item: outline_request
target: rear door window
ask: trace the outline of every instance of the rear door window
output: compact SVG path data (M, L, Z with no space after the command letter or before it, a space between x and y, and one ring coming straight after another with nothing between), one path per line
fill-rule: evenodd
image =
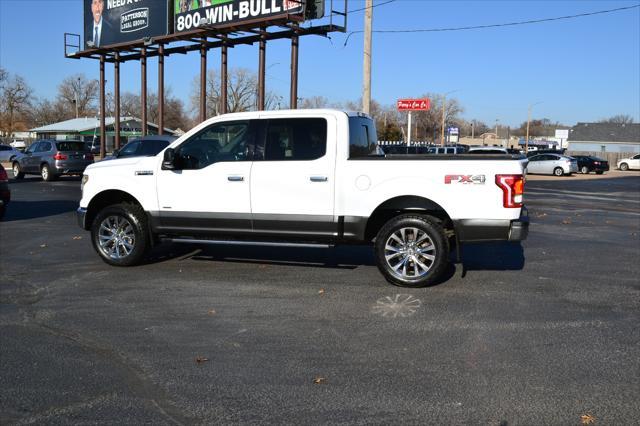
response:
M51 150L51 143L49 142L40 142L37 146L34 152L38 153L41 152L47 152Z
M288 118L284 119L268 119L266 125L266 135L264 149L264 160L269 161L295 161L314 160L322 157L326 154L327 142L327 121L323 118Z
M374 155L380 155L381 153L377 148L377 136L374 122L370 119L366 117L352 116L349 119L349 130L350 134L349 149L349 158L353 158L364 157Z

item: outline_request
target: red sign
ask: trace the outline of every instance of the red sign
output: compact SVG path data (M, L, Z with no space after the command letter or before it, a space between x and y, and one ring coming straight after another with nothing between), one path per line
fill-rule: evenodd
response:
M401 99L397 101L397 109L400 111L424 111L430 109L430 99Z

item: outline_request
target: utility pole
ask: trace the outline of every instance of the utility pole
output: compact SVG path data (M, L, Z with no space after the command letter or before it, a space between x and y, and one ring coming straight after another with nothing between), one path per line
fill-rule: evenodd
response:
M525 155L528 151L529 133L530 120L531 118L531 113L532 105L529 105L528 110L528 115L526 132L525 147Z
M373 0L366 0L365 7L364 38L363 74L363 94L362 98L363 106L362 105L363 110L366 114L370 114L371 96L371 56L372 34L372 12Z

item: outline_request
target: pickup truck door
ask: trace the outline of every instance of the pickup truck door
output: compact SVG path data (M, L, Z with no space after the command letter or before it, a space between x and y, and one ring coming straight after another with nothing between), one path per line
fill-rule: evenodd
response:
M253 151L255 134L253 122L246 120L214 123L198 132L175 148L175 170L164 170L158 164L157 179L158 213L152 213L158 217L157 231L164 232L192 233L195 234L246 233L251 231L250 188L251 155Z
M334 218L334 208L336 141L336 119L330 115L317 114L304 117L278 118L269 118L261 119L261 129L251 174L251 206L254 231L260 234L271 235L330 237L337 234L337 224Z

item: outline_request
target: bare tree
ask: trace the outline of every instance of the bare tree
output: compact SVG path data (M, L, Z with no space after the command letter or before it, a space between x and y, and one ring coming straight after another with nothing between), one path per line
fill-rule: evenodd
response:
M303 109L318 109L325 108L329 107L329 101L326 97L322 96L313 96L308 98L304 98L300 104L299 107Z
M32 90L21 76L16 75L14 76L9 75L6 71L2 70L2 78L0 88L0 130L11 136L17 128L26 130L27 126L25 122L28 118L27 114L31 103Z
M67 118L71 118L76 116L76 106L78 116L92 116L98 113L97 101L99 96L99 84L97 80L88 80L84 74L77 74L65 78L58 87L58 92L57 99L59 103L65 110Z
M415 138L422 139L433 140L434 142L439 139L442 128L442 95L432 93L428 93L421 96L421 98L429 98L431 105L429 111L420 111L412 113L414 118L417 122L418 133ZM459 116L464 110L459 101L455 98L450 98L446 100L445 120L445 128L449 126L459 126L461 120Z
M31 123L37 126L41 126L54 123L65 120L67 118L63 107L61 106L59 101L51 101L47 99L41 99L31 108L30 119Z
M633 116L625 114L619 114L608 118L600 120L599 122L603 123L620 124L630 124L634 123L634 119Z

